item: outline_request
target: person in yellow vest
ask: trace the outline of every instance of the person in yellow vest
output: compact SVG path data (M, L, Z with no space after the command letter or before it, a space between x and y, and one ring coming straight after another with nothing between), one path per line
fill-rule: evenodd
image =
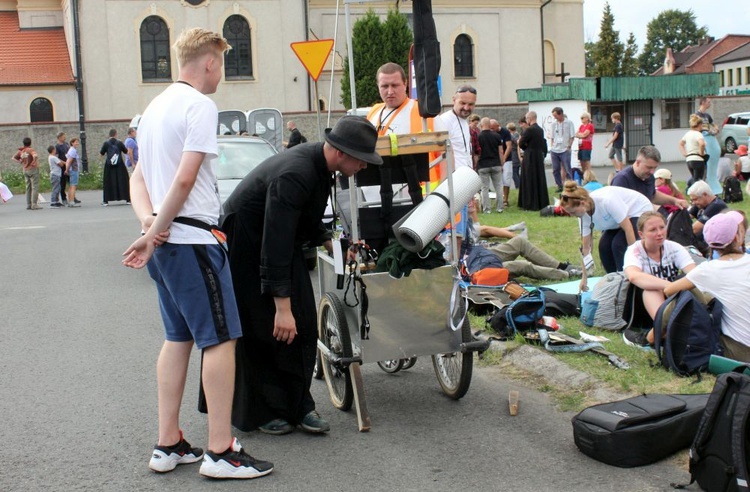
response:
M407 97L407 77L403 68L397 63L390 62L381 66L376 73L379 94L383 102L374 105L366 118L377 128L378 135L419 133L427 130L433 131L433 122L432 118L427 119L427 125L424 129L418 106L418 101ZM415 161L411 160L409 155L404 155L401 164L407 179L408 191L413 204L419 204L422 200L422 191L419 180ZM386 218L390 213L393 196L393 189L391 177L391 169L386 161L379 169L381 176L381 217Z

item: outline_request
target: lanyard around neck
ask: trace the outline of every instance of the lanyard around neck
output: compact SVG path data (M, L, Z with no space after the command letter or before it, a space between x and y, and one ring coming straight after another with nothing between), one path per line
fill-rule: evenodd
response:
M453 112L457 119L459 128L461 132L463 142L465 151L469 154L471 154L469 147L467 145L464 132L461 123L461 119L454 110Z
M393 121L404 107L408 101L408 97L400 106L391 110L388 114L383 117L383 113L386 107L384 103L384 105L380 112L379 119L379 124L377 128L379 136L385 135L389 127L385 125L385 120Z

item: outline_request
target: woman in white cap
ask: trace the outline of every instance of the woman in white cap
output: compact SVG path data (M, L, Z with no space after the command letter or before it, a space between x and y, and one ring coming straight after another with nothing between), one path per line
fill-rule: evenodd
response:
M683 195L677 187L672 181L672 174L667 168L660 168L654 173L656 190L670 196L680 199L684 199ZM662 206L667 215L679 209L679 206L666 204Z
M719 259L700 264L683 278L673 282L664 289L664 294L668 296L683 290L689 290L695 287L717 298L723 305L721 325L722 329L721 342L726 357L745 362L750 362L750 303L746 302L750 288L750 255L745 253L744 239L747 226L746 218L736 210L714 216L707 221L703 230L704 238L711 248L718 252Z

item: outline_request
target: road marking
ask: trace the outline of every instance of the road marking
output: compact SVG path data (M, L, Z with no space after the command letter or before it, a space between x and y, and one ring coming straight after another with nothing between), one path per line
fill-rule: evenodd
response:
M4 230L19 230L38 229L42 229L47 227L45 226L20 226L16 227L5 227Z

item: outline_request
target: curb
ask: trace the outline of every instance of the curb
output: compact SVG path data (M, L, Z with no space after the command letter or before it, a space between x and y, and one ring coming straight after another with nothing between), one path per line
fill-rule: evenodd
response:
M488 350L500 354L503 359L517 368L541 378L552 386L565 390L576 390L586 392L589 398L603 402L618 400L632 395L618 392L605 386L603 382L587 373L572 368L541 348L525 344L518 345L512 342L505 342L492 340ZM475 335L477 339L486 340L490 337L481 332Z

